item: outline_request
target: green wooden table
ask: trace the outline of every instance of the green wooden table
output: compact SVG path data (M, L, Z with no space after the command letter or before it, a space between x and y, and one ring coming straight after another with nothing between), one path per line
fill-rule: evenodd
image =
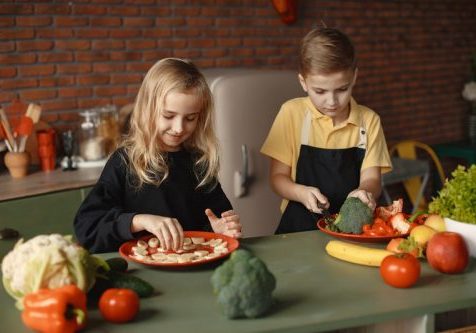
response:
M140 314L135 321L124 325L114 325L104 322L96 309L91 309L88 327L84 332L171 332L175 333L210 332L320 332L398 320L406 321L410 318L421 317L426 324L422 331L433 332L433 314L446 311L476 306L476 265L474 259L465 274L455 275L443 275L432 270L426 263L422 263L422 276L417 285L410 289L395 289L384 284L377 268L356 265L334 259L326 254L324 248L330 237L317 231L283 235L243 239L240 246L249 249L265 261L277 279L277 288L274 293L277 303L267 317L256 319L229 320L222 316L216 303L209 280L214 266L185 270L163 270L132 264L133 273L152 283L158 292L156 296L142 300ZM19 311L14 308L14 301L0 287L0 313L2 332L29 332L21 323ZM10 241L0 241L0 258L14 245ZM104 257L109 257L116 254L108 254Z

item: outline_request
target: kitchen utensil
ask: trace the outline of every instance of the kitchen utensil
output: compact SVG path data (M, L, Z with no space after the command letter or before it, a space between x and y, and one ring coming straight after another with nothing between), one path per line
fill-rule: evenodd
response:
M38 123L41 113L42 110L40 106L36 104L32 103L30 103L26 112L25 115L31 119L34 124Z
M17 147L11 128L7 117L5 112L1 107L0 109L0 121L3 127L7 140L8 140L13 152L17 151Z
M0 121L0 140L3 140L9 152L13 150L11 144L10 146L10 142L7 139L5 131L4 131L2 123Z
M26 143L28 136L30 136L33 130L33 119L27 116L22 116L18 125L15 130L16 135L21 137L19 143L18 147L18 151L21 152L25 151Z

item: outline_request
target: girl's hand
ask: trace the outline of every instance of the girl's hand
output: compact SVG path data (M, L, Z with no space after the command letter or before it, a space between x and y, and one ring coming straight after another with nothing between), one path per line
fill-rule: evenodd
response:
M347 197L355 197L360 199L363 203L367 204L372 211L374 211L376 206L376 203L372 193L361 189L356 189L349 193Z
M211 209L206 209L205 212L210 222L212 228L214 232L226 235L235 238L240 238L242 235L241 231L242 229L242 225L240 222L239 215L232 210L227 211L222 213L220 219L215 215Z
M174 218L148 214L138 214L133 217L131 231L136 232L146 230L154 235L159 239L161 247L167 250L173 250L175 251L183 247L183 230L178 220Z
M310 211L316 213L322 213L322 209L328 209L330 204L326 196L323 195L318 188L314 187L301 185L298 190L297 196L298 196L300 202Z

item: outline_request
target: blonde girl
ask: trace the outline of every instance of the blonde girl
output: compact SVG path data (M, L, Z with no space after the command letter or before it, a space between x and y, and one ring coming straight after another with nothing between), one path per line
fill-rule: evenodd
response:
M115 251L124 241L134 238L139 232L145 231L154 234L165 248L177 250L183 245L183 230L211 230L234 237L241 237L241 226L238 215L234 212L218 181L219 165L217 143L213 127L213 110L212 95L203 75L190 61L173 58L167 58L159 61L148 71L138 93L130 121L130 128L121 145L110 157L99 180L81 206L74 221L75 233L81 244L93 252Z

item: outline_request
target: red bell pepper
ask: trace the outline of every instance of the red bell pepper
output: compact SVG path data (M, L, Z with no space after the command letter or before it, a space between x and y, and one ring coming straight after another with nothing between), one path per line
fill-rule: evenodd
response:
M54 289L41 289L33 293L27 294L24 298L24 310L22 313L22 319L24 324L31 329L44 333L73 333L80 329L84 326L87 312L86 307L87 300L84 292L75 285L68 285Z

